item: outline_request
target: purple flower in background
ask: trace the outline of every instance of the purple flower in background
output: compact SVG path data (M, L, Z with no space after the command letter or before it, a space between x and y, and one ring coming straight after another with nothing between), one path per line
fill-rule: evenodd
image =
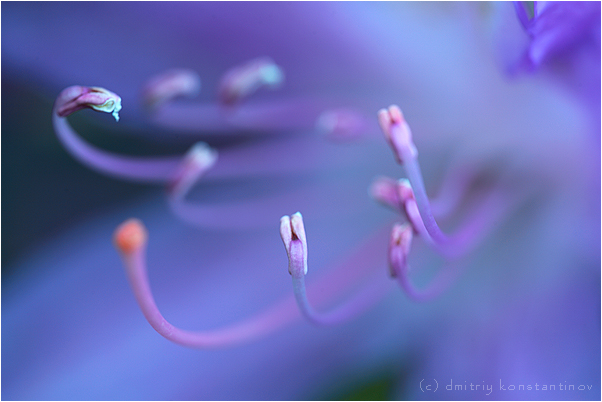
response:
M536 67L556 57L568 56L581 47L587 47L600 48L600 4L596 2L555 2L540 1L536 2L515 2L516 13L520 22L530 37L530 43L525 57Z
M3 3L2 57L3 103L3 161L16 138L46 156L52 148L57 155L46 167L29 157L36 175L24 176L18 157L3 165L5 182L2 297L2 398L7 399L381 399L600 399L600 174L600 3L527 5L446 3L134 3ZM6 238L24 231L25 219L13 224L9 216L32 216L31 234L37 224L52 228L9 259ZM44 180L48 195L23 198L22 181L29 188ZM40 109L19 100L28 90L41 95ZM62 173L60 160L78 160ZM58 223L66 204L69 223ZM506 74L501 71L522 71L527 66L531 74ZM48 121L39 131L22 128ZM40 137L56 148L37 146Z

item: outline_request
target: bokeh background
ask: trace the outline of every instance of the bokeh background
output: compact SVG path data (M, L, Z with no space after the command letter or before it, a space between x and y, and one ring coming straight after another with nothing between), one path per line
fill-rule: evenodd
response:
M535 69L521 69L520 59L529 43L511 4L419 3L190 3L2 2L2 399L132 399L450 399L515 399L596 400L600 399L600 61L599 6L597 12L597 43L585 35ZM202 329L230 323L268 306L291 291L277 226L249 231L218 231L190 226L170 214L163 187L113 179L82 166L65 151L52 130L51 115L54 98L65 87L76 84L105 87L122 95L124 108L121 121L87 110L68 119L84 138L102 149L133 155L182 154L198 138L223 148L255 139L249 132L223 138L176 132L153 126L139 102L139 92L147 78L174 66L196 69L204 86L197 102L212 102L220 75L234 65L267 54L285 69L286 85L278 92L257 94L258 99L290 98L301 95L347 98L371 119L379 107L400 103L413 129L428 187L437 188L450 164L459 158L478 168L493 160L538 190L483 243L456 286L436 301L416 305L395 289L367 315L337 328L315 328L301 321L279 333L242 347L215 351L190 350L171 344L152 331L138 310L109 239L115 226L132 215L144 219L150 232L149 268L158 303L169 319L185 328ZM403 176L377 131L357 143L340 145L343 165L309 177L328 212L337 202L346 207L319 221L321 207L304 212L310 245L310 269L318 273L348 256L373 233L384 240L365 258L385 279L387 228L399 217L370 200L365 192L375 175ZM581 391L504 392L499 385L539 383L591 386ZM449 383L492 385L492 392L443 390ZM423 247L417 249L415 264L436 267L440 262ZM207 198L219 203L222 188L241 184L207 185ZM442 387L435 393L424 392L421 383ZM268 182L269 191L286 189L286 184ZM275 215L295 213L294 202Z

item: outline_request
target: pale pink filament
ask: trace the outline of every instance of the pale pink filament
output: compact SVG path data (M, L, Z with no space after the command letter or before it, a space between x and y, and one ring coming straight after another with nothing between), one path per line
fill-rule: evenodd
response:
M456 280L465 266L457 262L452 263L445 266L437 273L435 278L423 289L419 289L414 286L409 276L410 270L408 263L408 259L412 237L412 227L406 223L405 225L395 224L392 230L389 248L389 265L391 276L395 278L408 297L413 300L418 301L427 301L437 297L450 287Z
M506 202L505 189L502 185L491 191L481 207L477 209L472 218L453 236L446 235L439 227L433 215L432 209L425 188L419 164L417 158L418 153L413 143L410 129L398 107L394 105L387 109L379 110L379 119L381 126L397 160L405 167L413 193L413 201L409 201L409 212L406 203L406 211L415 225L415 229L430 243L435 244L440 251L449 256L457 257L469 251L482 235L482 231L498 218Z
M160 335L173 342L190 348L213 348L233 346L265 336L294 322L300 315L293 297L287 297L261 313L236 324L219 329L206 331L186 331L174 326L165 319L157 308L149 283L146 265L146 230L140 221L130 220L123 223L115 232L114 242L121 255L133 293L145 317L151 325ZM356 268L363 266L374 247L383 241L383 233L377 233L369 238L369 241L359 246L345 261L320 278L315 287L329 287L329 295L320 293L316 299L321 304L361 280L365 280L365 273ZM381 289L391 288L384 283ZM381 295L387 292L381 291Z
M53 111L53 125L58 138L71 155L85 165L97 171L120 178L139 181L162 182L170 180L180 163L180 157L147 158L116 155L99 149L87 143L78 136L66 120L67 114L61 113L62 117L58 114L70 100L66 95L75 87L70 87L62 92L55 103Z
M381 300L386 292L386 284L379 280L374 280L358 293L337 308L327 312L319 312L314 309L309 302L306 291L305 278L307 271L307 242L302 218L300 212L290 216L282 216L281 221L281 235L289 260L289 273L291 274L294 294L300 310L309 321L317 325L336 325L357 317Z
M524 191L512 191L508 175L503 175L488 193L480 198L480 204L471 210L471 214L453 235L447 235L442 232L434 218L430 202L427 196L418 160L418 151L413 143L411 131L399 108L394 105L386 109L379 110L378 116L381 127L397 161L405 167L409 180L409 185L402 182L395 183L388 179L381 179L372 186L372 193L378 200L403 212L411 225L395 226L391 236L389 262L392 275L397 278L400 285L411 299L426 300L438 295L452 284L461 271L457 263L441 270L427 288L423 290L416 289L410 280L407 259L410 249L412 235L414 231L445 257L450 259L460 258L474 249L492 229L498 221L515 207L523 196ZM468 184L476 176L468 171L461 170L456 185L444 184L441 193L439 208L448 213L456 206ZM446 202L446 193L451 199ZM396 184L398 191L392 189Z

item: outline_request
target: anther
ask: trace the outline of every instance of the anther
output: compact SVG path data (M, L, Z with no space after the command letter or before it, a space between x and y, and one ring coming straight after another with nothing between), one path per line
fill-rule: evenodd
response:
M429 234L435 242L441 244L446 243L450 240L441 230L434 219L429 201L426 192L419 164L417 158L418 153L413 143L411 131L403 116L398 106L393 105L386 109L381 109L378 113L379 122L387 140L393 151L398 162L404 165L407 173L420 215L425 227Z
M121 98L114 93L103 88L97 87L71 86L62 91L58 98L55 106L57 115L61 117L66 117L75 112L84 108L88 108L112 114L117 121L119 120L119 112L122 108L121 103Z
M66 117L79 110L87 108L103 112L111 113L118 121L121 108L121 97L105 89L96 87L72 86L63 90L58 96L54 106L52 118L55 131L59 139L68 152L79 161L93 169L106 174L132 180L160 182L165 182L171 179L181 162L180 157L159 157L155 158L135 157L113 154L97 148L87 143L79 137L69 124Z
M140 220L132 218L119 225L114 234L113 241L116 248L123 254L128 255L140 250L145 246L147 242L148 234L146 229Z
M233 325L209 331L187 331L174 326L163 317L155 302L149 282L146 264L146 250L147 232L140 220L130 219L122 224L116 229L113 239L122 259L131 288L143 314L149 323L160 335L173 342L190 348L212 348L230 346L249 341L272 332L292 322L296 317L295 306L286 299L263 312Z
M283 216L280 220L280 233L288 256L289 262L288 272L294 277L302 276L307 274L307 242L301 213L297 212L291 216Z
M197 142L186 154L181 165L170 184L169 189L170 195L175 199L183 199L197 180L216 163L218 156L218 152L214 149L204 142Z
M461 271L458 264L447 266L441 269L433 280L423 289L417 289L413 284L410 278L410 268L408 264L408 256L410 251L413 234L413 230L410 224L400 224L398 223L393 226L389 246L389 272L392 278L395 278L402 289L409 298L415 301L426 301L438 296L452 285Z
M142 98L145 105L150 108L156 108L178 97L194 97L199 94L201 87L201 80L197 73L192 70L178 68L169 70L152 78L147 82L142 91Z
M405 224L395 223L392 229L389 246L389 272L392 277L397 277L398 275L407 273L408 268L407 263L407 259L410 251L413 234L412 224L404 223Z
M252 60L240 66L235 67L226 72L220 83L218 93L219 101L224 105L232 105L247 97L262 87L276 88L284 81L284 74L281 68L269 57L260 57Z
M401 204L397 188L397 181L387 177L379 177L373 181L369 189L370 196L379 202L397 211L401 212L402 204Z
M290 216L283 216L280 220L280 232L288 257L289 263L288 270L292 277L293 289L297 305L305 317L311 322L317 325L335 325L355 317L362 313L382 297L382 285L378 282L374 282L336 309L326 313L316 312L310 304L306 293L305 278L307 271L307 244L302 215L298 212Z
M418 153L412 139L412 134L409 125L407 124L399 107L394 104L387 109L379 109L378 116L379 123L385 135L387 141L391 147L398 162L402 164L411 159L415 159Z

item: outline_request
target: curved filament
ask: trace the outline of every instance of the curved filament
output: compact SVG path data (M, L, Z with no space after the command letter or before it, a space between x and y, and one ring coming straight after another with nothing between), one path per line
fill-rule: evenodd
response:
M180 157L147 158L123 156L100 150L81 139L68 123L66 116L84 107L92 108L92 104L86 103L65 111L66 106L72 104L85 95L89 88L76 86L65 89L58 97L53 109L53 126L60 141L71 155L85 165L99 172L125 179L140 181L161 182L170 180L181 162Z
M300 310L309 321L317 325L336 325L357 317L381 300L385 292L384 284L380 280L375 280L362 290L336 309L324 313L316 311L309 302L307 295L305 283L305 276L307 272L307 242L301 213L297 212L291 216L283 216L280 221L280 232L289 260L289 272L292 277L294 295Z
M156 305L149 283L146 262L147 231L139 220L130 219L117 228L114 235L114 243L121 256L132 290L142 312L149 323L160 335L173 342L189 348L215 348L236 346L268 335L291 324L301 316L292 296L281 300L262 312L243 321L223 328L205 331L189 331L178 328L165 319ZM349 287L363 279L361 270L351 269L347 263L336 267L321 277L315 285L317 287L327 287L330 291L328 295L320 294L317 298L317 303L323 303L343 292ZM353 261L361 261L376 244L382 242L381 233L376 233L351 256ZM380 284L382 297L390 287L385 281Z

